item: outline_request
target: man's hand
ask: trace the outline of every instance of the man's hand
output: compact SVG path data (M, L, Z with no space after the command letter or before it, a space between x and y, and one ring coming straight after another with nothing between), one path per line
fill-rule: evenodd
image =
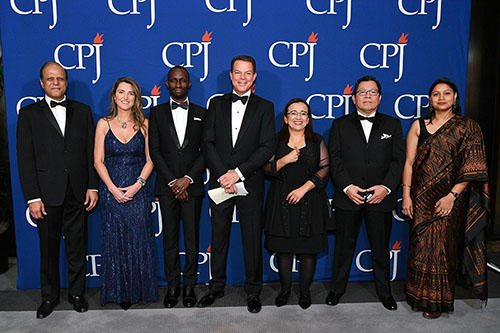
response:
M374 191L373 195L366 201L366 203L371 204L376 204L380 203L387 195L388 193L387 189L384 186L380 185L376 185L367 189L366 191Z
M87 189L86 194L84 205L88 205L86 209L86 211L90 211L91 210L96 206L98 199L98 192L93 190L88 190Z
M233 185L240 179L238 175L235 170L230 170L228 171L218 179L219 184L224 188L226 189L232 186Z
M364 197L358 194L358 192L365 192L366 190L359 187L355 185L351 185L346 191L346 195L348 196L350 200L354 202L355 204L360 205L364 203Z
M186 177L182 177L182 178L177 179L169 185L172 191L176 197L176 199L179 193L185 192L190 184L190 180Z
M236 194L238 190L237 191L236 185L232 184L234 185L229 186L231 187L224 188L225 192L231 194Z
M186 201L190 198L189 197L187 190L180 192L176 194L175 193L175 198L179 200L180 201Z
M36 219L43 219L45 214L46 216L47 214L43 203L40 199L40 201L36 201L29 204L29 211L32 216Z

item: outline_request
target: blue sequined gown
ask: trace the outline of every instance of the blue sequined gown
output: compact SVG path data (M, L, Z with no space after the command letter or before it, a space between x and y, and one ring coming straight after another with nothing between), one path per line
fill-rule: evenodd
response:
M140 301L144 303L157 301L157 281L155 267L154 235L152 230L151 203L152 196L149 183L136 193L133 200L123 203L118 203L102 181L99 188L102 230L101 243L101 289L100 300L102 305L111 302L117 303L126 302L136 303ZM135 183L146 161L145 156L145 139L140 129L126 144L119 141L109 128L105 138L105 165L114 184L118 187L125 187Z

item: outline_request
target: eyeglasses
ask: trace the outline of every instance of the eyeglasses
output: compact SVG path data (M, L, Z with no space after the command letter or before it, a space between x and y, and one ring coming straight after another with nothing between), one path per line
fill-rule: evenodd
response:
M308 112L303 112L305 111L299 112L295 111L291 111L287 113L288 116L295 117L299 117L297 116L304 117L308 117Z
M378 90L371 89L373 90L358 90L356 93L361 96L365 96L367 95L372 96L376 96L380 93L379 92Z

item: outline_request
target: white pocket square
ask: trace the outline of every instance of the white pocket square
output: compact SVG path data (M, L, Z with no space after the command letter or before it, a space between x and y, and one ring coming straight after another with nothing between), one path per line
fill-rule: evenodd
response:
M202 120L201 118L193 117L193 120L199 121L203 121Z
M381 137L381 140L388 139L392 137L392 135L384 133L383 133Z

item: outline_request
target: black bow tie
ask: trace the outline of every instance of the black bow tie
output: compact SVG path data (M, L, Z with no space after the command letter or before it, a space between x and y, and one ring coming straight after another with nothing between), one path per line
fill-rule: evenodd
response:
M183 109L187 110L188 108L188 103L189 102L185 101L181 103L178 103L174 101L172 101L172 110L174 110L179 107L181 107Z
M50 103L50 107L53 108L59 105L65 107L67 107L67 101L65 100L61 102L56 102L58 101L51 100Z
M232 96L232 101L233 103L239 100L245 105L248 99L248 96L238 96L238 95L233 93Z
M375 121L375 117L367 117L359 115L358 116L358 117L360 121L365 120L366 120L373 123Z

